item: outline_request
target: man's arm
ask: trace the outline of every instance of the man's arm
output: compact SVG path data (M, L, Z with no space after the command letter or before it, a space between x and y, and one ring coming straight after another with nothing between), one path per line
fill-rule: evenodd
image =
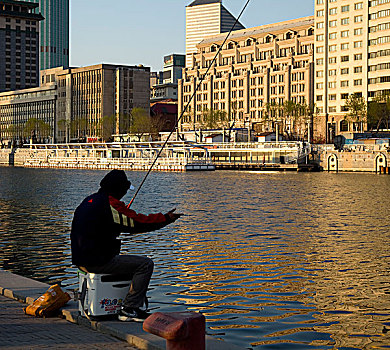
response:
M171 212L164 214L160 213L147 215L139 214L132 210L127 208L125 204L113 197L109 196L109 201L113 217L115 223L121 226L121 232L137 233L148 232L152 231L157 230L173 222L177 219L172 216ZM172 214L177 216L178 214Z

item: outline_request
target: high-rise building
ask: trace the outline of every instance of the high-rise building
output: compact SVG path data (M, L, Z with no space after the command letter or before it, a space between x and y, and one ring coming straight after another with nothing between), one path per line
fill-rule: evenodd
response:
M38 86L39 82L39 22L44 18L38 13L34 13L38 5L22 1L0 0L0 92L23 89Z
M179 81L179 114L183 112L186 105L190 103L181 121L180 130L197 130L202 126L204 113L210 111L224 111L229 119L231 127L252 129L258 132L273 131L280 127L279 131L307 139L312 121L310 115L298 114L283 115L282 105L291 100L291 105L306 107L313 104L314 78L314 18L312 16L303 18L236 31L231 36L222 48L216 61L205 76L216 53L226 38L223 34L208 37L197 45L198 50L194 56L194 66L184 68L183 79ZM197 87L199 88L195 96L191 99Z
M390 0L345 0L341 1L329 0L315 0L315 37L316 41L315 56L316 69L315 76L315 101L318 111L318 132L324 141L333 142L334 136L346 132L360 131L363 126L358 123L349 123L344 119L347 112L345 104L351 94L361 96L368 102L377 94L390 91L390 6Z
M222 5L222 0L196 0L186 7L186 67L192 67L193 63L193 56L197 51L196 45L203 40L206 36L216 35L230 31L237 19ZM234 28L234 30L239 30L245 28L239 21Z
M39 10L45 19L41 22L40 31L40 69L47 69L61 66L66 68L69 67L69 0L26 0L39 4Z

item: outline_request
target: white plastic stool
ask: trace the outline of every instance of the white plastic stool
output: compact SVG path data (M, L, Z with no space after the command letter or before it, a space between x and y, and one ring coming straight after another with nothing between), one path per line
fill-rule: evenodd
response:
M130 287L131 281L128 276L109 274L100 274L88 273L78 269L79 289L79 310L81 315L92 316L103 316L113 314L117 314L120 310L122 303L128 292Z

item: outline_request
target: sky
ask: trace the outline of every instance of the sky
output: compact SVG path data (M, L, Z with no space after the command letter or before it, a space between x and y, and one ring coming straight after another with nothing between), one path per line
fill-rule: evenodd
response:
M162 71L163 57L172 53L185 54L185 6L193 2L191 0L70 0L71 17L70 22L71 29L70 52L70 66L86 66L100 63L134 65L142 64L151 67L152 71ZM314 0L252 0L240 20L246 28L312 15L314 11ZM223 0L223 4L234 16L238 16L247 0Z

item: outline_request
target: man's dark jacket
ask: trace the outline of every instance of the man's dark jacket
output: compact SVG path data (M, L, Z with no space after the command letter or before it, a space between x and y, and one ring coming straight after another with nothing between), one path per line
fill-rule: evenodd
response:
M139 214L132 210L128 209L124 203L106 193L100 189L98 193L93 194L84 199L75 212L72 224L71 236L72 262L75 266L92 267L101 266L107 263L120 252L121 242L117 237L123 232L136 233L153 231L169 224L170 222L167 216L160 213L147 215Z

